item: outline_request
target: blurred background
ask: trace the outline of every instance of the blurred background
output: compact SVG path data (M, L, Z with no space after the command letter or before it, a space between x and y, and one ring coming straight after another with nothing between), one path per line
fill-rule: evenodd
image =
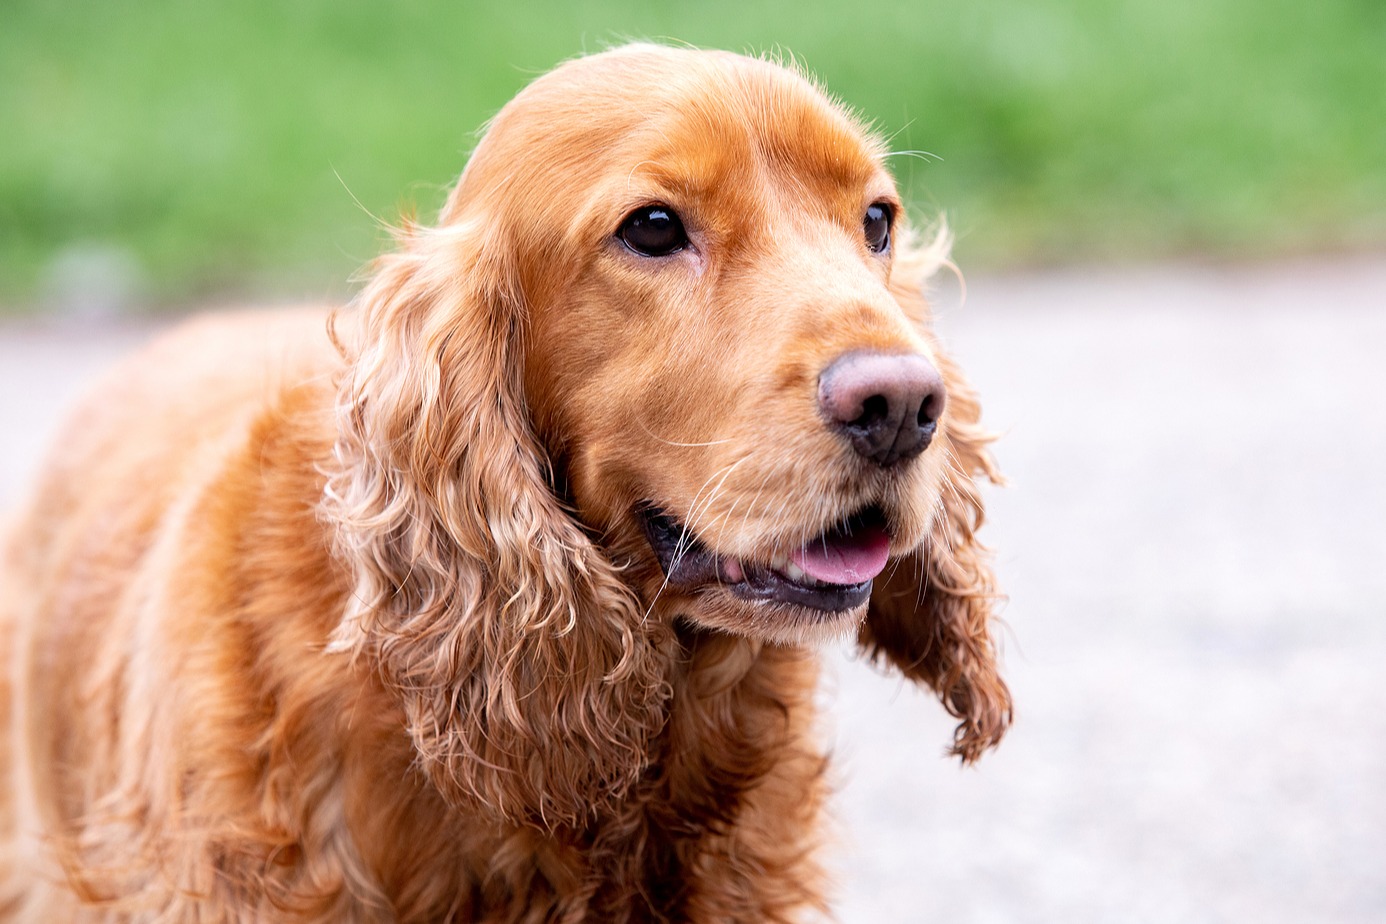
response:
M113 359L183 312L229 303L348 299L354 274L387 244L378 220L435 213L487 119L528 81L565 58L638 37L794 57L889 137L902 190L921 221L947 213L967 283L937 281L938 330L980 387L1011 487L990 492L989 538L1007 592L1005 652L1019 723L998 752L965 771L941 757L952 726L935 701L834 651L823 693L839 775L838 912L844 921L1075 922L1386 921L1386 398L1386 5L1378 0L979 0L969 3L550 2L512 5L295 1L75 3L4 0L0 23L0 513L17 505L62 411Z
M910 201L924 216L946 211L959 235L958 258L969 269L1189 255L1239 259L1372 247L1386 239L1386 6L1376 0L980 0L968 3L878 3L868 7L708 0L679 4L587 0L520 5L245 0L226 4L136 0L118 4L6 0L0 20L0 300L11 305L63 303L79 274L89 274L132 303L170 305L240 293L275 296L346 294L346 278L383 246L371 214L390 220L405 206L430 216L462 166L482 124L526 82L565 58L636 36L799 58L837 95L874 121L901 154L892 161Z

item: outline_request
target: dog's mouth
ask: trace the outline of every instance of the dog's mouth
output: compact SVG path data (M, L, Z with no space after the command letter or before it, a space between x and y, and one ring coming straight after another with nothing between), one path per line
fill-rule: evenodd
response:
M719 584L742 599L777 602L830 613L838 613L858 607L869 599L874 578L884 569L890 549L890 538L883 513L872 506L850 517L843 525L820 534L774 561L755 561L715 553L677 520L655 507L647 506L641 509L647 537L670 585L684 590Z

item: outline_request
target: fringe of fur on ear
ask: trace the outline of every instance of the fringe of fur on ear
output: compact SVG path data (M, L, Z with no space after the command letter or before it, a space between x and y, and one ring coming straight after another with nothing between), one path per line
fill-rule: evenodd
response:
M949 470L938 516L924 548L878 579L867 616L859 634L859 643L874 662L892 664L906 676L934 688L949 713L960 720L951 751L969 764L999 742L1012 721L1013 706L1009 690L1000 676L992 630L998 595L987 550L975 537L983 519L983 506L974 478L983 475L996 482L1001 478L986 448L992 437L977 424L978 407L975 396L952 363L941 357L941 369L949 381L949 411L953 416L948 433Z
M980 426L980 406L975 393L958 368L944 355L936 357L949 386L950 421L946 446L949 456L949 469L942 501L943 509L930 536L924 604L935 622L936 660L931 681L949 712L963 721L955 735L953 752L970 763L999 741L1012 721L1013 705L1009 691L999 673L992 629L997 604L1001 599L990 564L990 552L975 536L984 519L984 509L976 478L983 477L999 485L1003 480L987 447L996 437Z
M951 751L968 763L999 742L1012 721L1013 704L1009 690L1000 676L992 629L999 597L987 550L975 536L985 516L976 478L983 477L998 484L1004 481L987 447L996 438L980 425L980 400L960 369L943 351L935 347L934 359L947 384L948 398L944 427L934 450L946 453L947 461L940 507L925 547L880 578L858 640L873 661L891 663L908 677L934 688L948 712L960 720ZM949 257L952 240L946 221L941 218L928 243L922 245L905 229L891 282L892 292L907 315L927 334L929 309L924 296L924 282L945 267L962 277Z
M646 768L649 740L662 726L668 692L658 640L617 571L550 490L546 462L524 413L517 339L523 320L504 271L484 259L479 224L435 230L406 229L401 251L381 259L358 304L360 328L339 393L339 435L322 510L336 530L336 548L355 576L354 603L334 637L333 648L369 659L402 701L421 766L448 800L508 821L544 827L575 826L614 805Z

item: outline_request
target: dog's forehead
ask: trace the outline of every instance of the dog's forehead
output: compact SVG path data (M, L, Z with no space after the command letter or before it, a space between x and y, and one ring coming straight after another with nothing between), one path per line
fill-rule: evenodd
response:
M563 199L569 208L584 212L583 199L617 197L637 180L648 180L651 191L685 192L690 200L753 189L759 177L779 182L781 188L826 203L842 200L856 210L863 195L887 195L892 187L883 159L884 146L861 122L802 75L772 62L727 53L638 44L567 62L532 83L496 116L444 212L445 221L455 217L467 200L486 201L527 196L550 204Z
M645 74L655 85L644 96L653 102L644 111L649 136L662 136L663 142L651 145L655 153L686 161L691 167L705 169L727 159L754 159L799 178L820 178L835 186L860 187L882 172L883 147L856 117L829 97L806 76L775 63L722 52L684 52L669 63L654 55Z
M728 79L694 84L685 89L685 96L649 113L646 130L632 134L635 156L644 155L646 165L664 166L693 181L717 182L738 169L756 167L791 178L797 183L815 183L828 188L859 189L883 172L880 153L870 136L849 116L801 78L764 62L747 61L747 66L724 76Z
M646 154L694 157L716 153L745 154L748 149L803 174L837 177L843 183L859 182L882 170L883 145L850 110L831 99L806 74L774 62L727 52L638 44L567 62L534 83L514 101L517 109L533 108L551 130L557 120L566 124L560 131L587 134L589 142L600 136L610 149L635 148Z

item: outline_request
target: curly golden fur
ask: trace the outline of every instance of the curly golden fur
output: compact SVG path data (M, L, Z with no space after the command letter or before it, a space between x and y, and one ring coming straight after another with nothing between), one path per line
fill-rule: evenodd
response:
M0 594L5 658L0 919L31 921L789 921L829 910L817 855L825 782L813 711L816 642L853 633L869 655L933 689L960 722L952 750L970 762L1004 734L1012 710L991 639L995 584L974 534L983 512L974 477L995 477L973 392L930 335L922 282L947 257L944 237L921 247L906 229L880 143L801 75L768 62L720 53L635 45L567 63L530 85L495 118L434 227L407 226L332 334L319 311L214 317L187 324L114 372L69 424L7 549ZM859 350L927 356L946 382L947 404L927 452L890 466L867 464L823 418L815 383L832 359ZM776 562L824 538L865 507L882 517L892 563L860 603L816 608L737 590L742 564ZM682 216L687 246L651 256L621 238L629 214L656 203ZM675 581L650 532L654 507L682 525L678 556L695 547L722 572L703 582ZM874 202L896 215L889 249L864 244L862 214Z

